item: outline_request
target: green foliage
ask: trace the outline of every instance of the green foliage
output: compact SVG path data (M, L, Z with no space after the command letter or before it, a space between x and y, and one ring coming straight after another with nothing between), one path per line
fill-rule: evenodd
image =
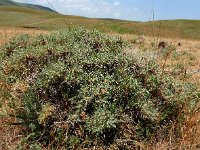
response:
M29 37L24 39L24 35L11 41L2 47L2 58L1 71L11 88L18 81L22 81L29 85L26 91L17 96L21 101L22 110L16 109L17 116L21 124L26 127L27 141L31 143L33 149L40 149L35 140L45 147L73 149L82 147L103 146L108 146L118 139L146 140L154 136L163 129L163 137L167 136L166 126L169 131L171 124L177 124L184 120L185 106L192 110L195 106L199 99L197 88L190 84L183 86L175 82L174 78L166 75L162 76L155 62L151 60L135 58L131 56L126 56L123 51L126 45L119 37L112 37L104 35L96 31L90 31L83 29L71 29L64 31L56 32L49 35L40 35L33 38ZM130 130L129 135L126 130Z

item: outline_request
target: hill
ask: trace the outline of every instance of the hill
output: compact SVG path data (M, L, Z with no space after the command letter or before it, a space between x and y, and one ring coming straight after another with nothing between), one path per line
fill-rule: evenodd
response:
M39 5L31 4L21 3L15 2L11 0L0 0L0 6L17 6L26 7L38 10L46 10L47 11L54 12L54 10L50 9L50 8Z
M60 15L52 10L48 11L42 6L25 4L17 3L13 1L9 0L0 1L0 27L13 27L34 28L38 28L48 30L55 30L68 27L66 26L79 26L90 29L96 29L106 33L134 34L154 36L165 37L173 37L189 39L196 39L196 40L200 39L200 30L199 26L200 24L200 20L167 20L144 22L130 21L105 18L89 18L77 16Z

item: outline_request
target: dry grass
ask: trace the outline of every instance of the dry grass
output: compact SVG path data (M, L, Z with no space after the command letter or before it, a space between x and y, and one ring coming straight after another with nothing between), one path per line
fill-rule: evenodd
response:
M11 119L7 118L1 118L0 121L1 121L0 128L0 149L5 150L9 149L13 149L16 148L16 147L19 143L22 136L20 132L21 132L21 129L19 127L13 126L9 126L4 123L7 122L13 122L14 120L10 118Z
M13 37L14 37L18 35L24 33L30 34L30 35L34 36L41 33L48 33L49 31L35 29L31 29L30 27L30 29L26 28L10 28L12 27L8 28L4 27L0 27L0 45L4 44L6 42Z
M21 135L20 136L20 131L21 131L19 127L9 126L8 127L7 123L16 121L15 120L15 118L8 118L7 115L9 114L13 114L13 110L11 109L7 109L9 108L8 105L9 105L7 100L2 98L0 98L0 105L1 103L2 107L0 107L0 149L9 149L14 148L18 145ZM4 89L10 88L7 85L2 82L0 82L0 87ZM0 91L0 95L2 94Z
M131 43L133 43L133 47L130 49L137 49L145 51L150 51L154 53L156 53L159 51L157 47L159 42L162 41L167 42L170 47L172 47L176 50L173 50L173 51L167 59L166 65L166 69L177 64L182 64L187 73L191 73L191 78L190 76L189 81L195 82L196 84L200 85L200 41L196 40L189 40L174 38L175 39L169 38L163 38L155 37L157 38L145 36L145 41L141 43L134 43L138 36L136 35L122 34L124 35L119 35L124 39ZM158 60L160 64L160 66L162 66L164 62L163 63L163 59L160 55ZM178 43L182 44L180 45L182 46L178 46Z

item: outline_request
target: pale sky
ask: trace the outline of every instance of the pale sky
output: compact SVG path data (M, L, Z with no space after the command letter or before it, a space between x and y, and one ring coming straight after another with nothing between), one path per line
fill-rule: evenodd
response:
M95 18L112 18L129 20L138 21L145 21L152 20L152 9L153 7L155 20L176 19L200 19L200 0L14 0L18 2L37 4L49 7L51 8L48 3L48 2L59 12L63 14L83 16Z

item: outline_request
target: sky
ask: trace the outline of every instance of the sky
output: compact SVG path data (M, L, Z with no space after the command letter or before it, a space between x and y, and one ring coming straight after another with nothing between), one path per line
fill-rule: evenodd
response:
M200 0L16 0L14 1L26 3L37 4L45 6L50 7L49 2L55 9L55 10L63 14L70 15L75 15L88 17L95 18L113 18L126 20L139 21L161 20L176 19L193 19L200 20Z

